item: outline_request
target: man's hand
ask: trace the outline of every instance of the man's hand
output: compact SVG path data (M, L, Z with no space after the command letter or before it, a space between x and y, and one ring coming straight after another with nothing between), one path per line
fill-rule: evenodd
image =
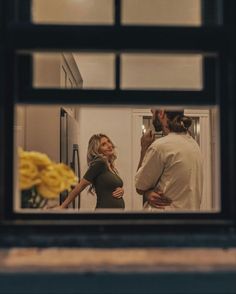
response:
M143 151L146 151L150 145L154 142L155 138L155 137L154 133L150 130L144 134L141 138L141 147Z
M143 160L146 152L148 148L153 142L155 139L155 137L152 131L151 130L147 132L141 137L141 149L140 158L137 170L141 167L142 163Z
M145 193L145 196L149 204L153 207L161 209L165 209L165 206L171 206L169 205L173 202L172 201L169 197L164 196L162 192L160 191L156 192L152 191L149 191Z

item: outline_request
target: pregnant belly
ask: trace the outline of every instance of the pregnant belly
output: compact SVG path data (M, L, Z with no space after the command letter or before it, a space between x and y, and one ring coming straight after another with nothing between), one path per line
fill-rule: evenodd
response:
M124 209L125 207L125 205L123 197L121 198L115 198L111 194L107 195L103 195L103 197L98 197L97 201L97 205L96 208L117 208Z

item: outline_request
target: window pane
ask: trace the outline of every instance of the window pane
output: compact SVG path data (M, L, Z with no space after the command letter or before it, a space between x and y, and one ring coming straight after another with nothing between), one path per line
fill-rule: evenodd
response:
M220 2L214 0L210 1L192 0L121 0L121 24L126 25L149 25L192 26L215 25L220 23ZM114 0L55 0L31 0L31 21L36 24L53 24L76 25L114 25L114 21L115 9ZM18 0L19 4L23 6L25 3Z
M73 88L81 88L85 89L87 88L94 89L92 88L103 89L113 89L115 85L115 70L114 66L115 58L115 54L103 53L50 53L33 53L33 86L36 88L64 88L68 89Z
M48 52L34 52L29 55L24 55L20 52L19 57L24 56L33 57L18 63L25 66L19 69L20 72L24 71L24 74L27 78L27 72L24 67L28 66L28 79L32 81L32 86L36 88L61 88L68 89L72 88L83 89L114 89L116 86L116 71L120 76L120 89L173 90L189 90L198 91L203 89L203 55L197 54L187 54L137 53L120 53L120 71L116 69L116 54L112 53L66 52L68 53Z
M108 212L121 213L138 212L142 213L203 212L220 212L220 180L219 111L217 107L201 107L197 106L189 108L172 106L161 106L162 109L177 111L184 110L184 115L192 118L192 125L189 129L188 141L192 137L198 143L203 161L203 190L199 209L186 209L173 205L164 209L154 209L145 204L143 196L137 194L135 187L135 177L140 155L140 139L143 133L153 130L151 108L136 106L116 106L106 105L102 106L70 105L16 105L15 134L16 147L20 147L27 151L36 151L47 155L49 159L46 159L41 155L37 155L34 163L38 166L34 176L30 165L25 162L20 164L15 161L15 188L14 211L26 212L30 211L55 213L53 209L41 210L45 203L45 195L39 204L40 199L36 198L36 192L43 195L45 189L38 190L38 186L43 179L38 176L46 167L50 166L48 175L43 178L45 185L52 190L47 205L51 207L58 205L68 195L64 192L60 194L61 188L54 175L49 173L54 169L50 160L57 163L62 162L73 168L78 177L83 177L88 169L87 157L88 143L92 135L101 133L107 135L114 144L117 156L114 164L123 182L124 194L123 198L125 205L125 209L118 209L114 207L102 208L98 205L101 194L98 188L98 195L92 194L86 189L80 193L75 202L70 204L69 209L60 210L61 213L80 213L87 212L91 213ZM168 138L169 135L154 131L156 141ZM24 181L22 188L25 192L20 191L18 184L19 178L19 168ZM168 196L170 187L167 178L165 184L162 188ZM171 181L179 175L179 168L177 174L173 173L169 179ZM63 176L59 184L65 180L67 172L63 171ZM37 188L30 195L31 187ZM159 105L149 107L161 109ZM178 199L173 199L173 203L178 203ZM157 171L153 169L152 174L156 175ZM28 153L23 156L27 160ZM187 163L191 165L191 161Z
M128 25L134 24L145 25L170 25L193 26L201 26L201 1L199 0L139 0L122 0L122 23Z
M75 59L79 69L80 69L83 79L83 89L90 88L97 88L97 89L101 88L114 89L115 87L115 54L111 53L75 53Z
M160 54L122 54L121 59L121 88L124 89L184 89L199 90L203 88L202 71L202 56L200 55Z
M71 0L32 0L32 22L36 23L53 24L105 24L110 25L114 23L113 14L113 0L77 0L79 1Z

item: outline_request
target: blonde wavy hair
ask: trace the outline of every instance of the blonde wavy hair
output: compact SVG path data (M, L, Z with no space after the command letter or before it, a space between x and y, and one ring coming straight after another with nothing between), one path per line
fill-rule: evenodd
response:
M108 139L112 145L113 148L115 148L115 145L107 135L100 133L99 134L95 134L90 138L88 143L87 158L87 163L89 167L95 160L99 158L103 160L108 164L106 165L110 164L111 169L116 173L118 173L115 167L114 162L115 161L117 157L115 153L114 153L108 158L99 152L99 150L101 143L101 139L104 137ZM94 187L92 184L89 189L89 193L90 191L93 195Z

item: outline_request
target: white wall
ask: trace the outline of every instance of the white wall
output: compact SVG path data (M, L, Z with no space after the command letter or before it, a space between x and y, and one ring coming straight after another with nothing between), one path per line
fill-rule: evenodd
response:
M88 142L90 137L94 134L99 133L103 133L109 136L113 142L117 147L117 153L118 157L116 161L116 166L120 175L124 182L125 198L126 209L131 209L131 187L134 182L132 178L132 162L131 145L132 141L131 118L131 109L126 107L103 107L90 106L86 107L81 107L79 111L80 137L80 154L82 177L87 168L87 164L86 159ZM81 210L86 208L93 209L96 202L96 197L84 191L81 196Z
M87 168L86 157L89 138L94 134L99 133L105 133L110 137L117 147L118 158L117 161L117 167L124 182L126 210L137 211L142 209L142 198L136 193L134 185L134 178L139 159L140 149L140 139L142 131L142 119L143 115L151 115L150 109L136 109L128 107L114 107L95 106L91 107L81 107L79 111L80 135L80 152L82 177ZM214 211L219 209L219 198L215 194L212 200L212 190L219 181L216 177L212 179L211 168L211 139L209 110L199 109L189 109L185 111L187 115L200 117L200 127L201 131L200 138L200 146L204 161L204 180L203 202L201 206L201 211ZM93 210L96 203L96 196L93 196L86 191L81 194L81 209L84 210L88 209Z
M45 153L49 156L52 161L59 162L60 160L60 106L48 105L26 105L25 108L26 114L25 137L25 149L28 151L36 151L40 152Z

